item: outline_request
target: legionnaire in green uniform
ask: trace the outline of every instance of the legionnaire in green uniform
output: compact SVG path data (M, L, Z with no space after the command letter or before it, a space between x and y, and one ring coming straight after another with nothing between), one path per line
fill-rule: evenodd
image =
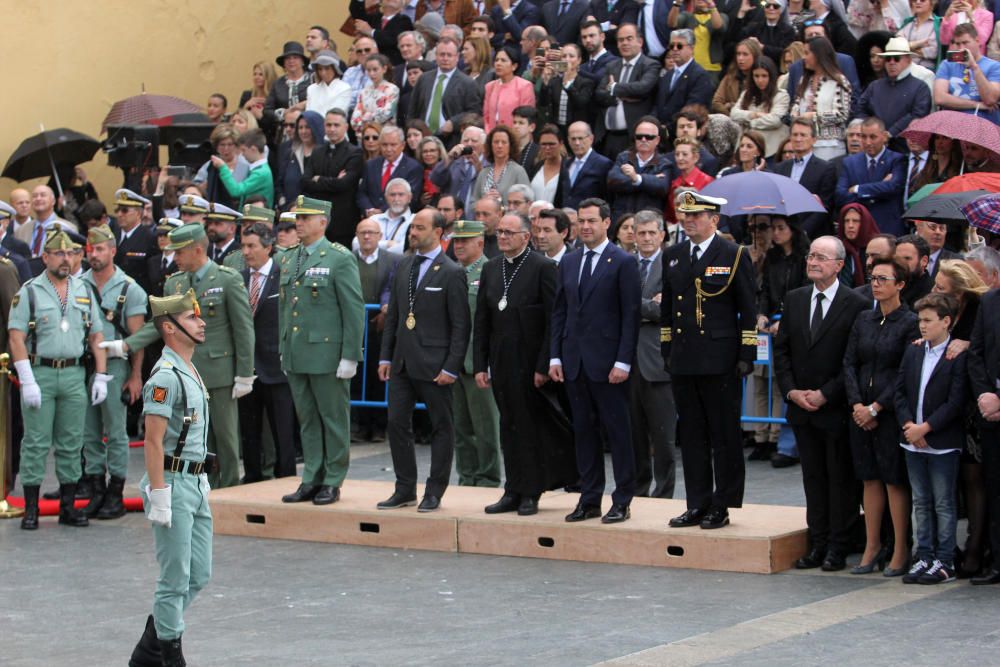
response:
M107 357L107 373L112 378L108 384L109 400L87 408L84 427L85 481L89 482L92 494L85 511L88 518L113 519L124 515L123 491L128 465L128 439L126 431L126 407L123 400L133 403L141 396L143 352L139 351L130 359ZM106 224L88 230L87 257L91 268L81 277L102 314L98 321L105 341L120 339L140 329L144 323L148 296L135 280L114 264L116 245L114 234ZM105 477L109 472L110 482Z
M95 373L90 395L92 406L105 400L111 376L106 374L106 354L100 346L103 336L96 322L103 316L85 284L71 277L71 253L80 248L64 231L53 231L47 236L42 257L46 269L43 274L25 283L14 297L8 323L10 350L20 383L24 433L21 448L20 477L24 488L25 512L20 527L31 530L37 529L39 489L49 448L54 446L57 477L60 483L60 523L75 526L88 526L87 516L74 509L75 492L80 475L80 445L83 433L83 422L80 417L86 409L87 397L83 357L88 345L94 357Z
M460 485L467 486L498 487L500 482L499 413L491 390L478 388L473 373L473 349L470 330L470 341L462 371L454 386L455 462ZM485 226L482 222L459 220L455 222L452 244L456 258L465 269L468 288L471 317L474 321L479 289L480 276L487 259L483 253Z
M203 224L210 207L209 202L201 197L194 195L185 194L180 196L179 203L180 220L185 224L196 223Z
M296 207L296 228L302 243L280 255L279 306L279 340L282 368L286 373L300 423L304 464L302 482L296 491L281 498L285 502L302 502L311 500L318 505L336 502L349 465L350 421L350 382L361 359L365 312L357 263L351 251L325 237L331 209L330 202L299 196Z
M251 225L258 223L264 223L269 228L273 228L275 213L274 211L263 207L246 204L243 208L243 215L241 219L242 232L245 232ZM223 265L233 269L239 272L243 271L246 267L242 249L238 249L224 256Z
M159 573L152 614L147 618L146 628L131 656L129 667L180 666L185 664L181 643L184 626L183 613L210 578L212 566L212 517L208 501L209 486L205 469L211 461L207 446L210 419L207 390L193 360L194 353L206 339L207 329L193 291L189 289L185 294L149 298L153 324L165 342L164 350L143 390L145 429L144 453L146 472L140 483L147 518L152 522Z
M175 259L180 271L167 278L164 294L175 295L194 289L206 323L206 344L195 349L194 361L209 391L212 418L208 438L209 451L218 456L217 470L209 477L214 488L238 485L239 476L238 398L251 392L254 380L253 367L254 333L248 295L240 273L218 265L207 258L208 239L201 224L187 224L169 233L170 249L175 251ZM103 343L108 349L139 350L158 339L159 335L151 323L147 323L140 331L123 340Z

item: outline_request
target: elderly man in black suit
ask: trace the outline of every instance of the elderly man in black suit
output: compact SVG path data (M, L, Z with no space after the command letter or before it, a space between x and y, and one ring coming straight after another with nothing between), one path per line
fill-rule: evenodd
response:
M791 124L790 139L790 146L795 153L795 158L777 164L774 169L775 173L791 178L811 192L828 211L832 211L836 180L836 171L833 164L822 159L812 153L816 138L815 124L805 119L794 119ZM797 225L812 239L830 232L830 213L808 213L798 215Z
M617 155L626 148L629 142L628 130L635 125L638 119L649 113L653 106L654 90L658 82L661 68L658 62L642 54L643 41L635 25L625 24L618 28L617 41L622 60L610 63L604 76L595 88L594 101L598 107L596 137L605 155Z
M581 120L569 126L568 137L573 155L564 159L561 168L559 188L562 197L557 197L556 206L577 208L580 202L589 197L606 198L608 173L613 166L613 162L593 149L594 135L589 125Z
M457 142L458 116L467 113L482 114L483 98L479 84L457 68L460 45L452 39L442 38L435 48L436 69L421 74L410 97L408 119L423 119L434 135L438 136L449 147Z
M662 123L668 126L673 126L675 115L684 107L690 104L700 104L709 108L715 91L715 85L710 75L693 58L696 39L694 32L689 29L674 29L670 35L668 64L664 69L658 84L656 100L656 114Z
M402 178L409 183L413 200L419 200L423 184L423 169L419 162L404 154L405 136L403 130L397 126L389 125L383 127L380 136L380 156L366 163L362 172L362 180L358 187L357 202L361 216L370 217L388 211L388 204L385 195L386 187L393 178Z
M127 189L119 189L115 194L114 208L120 230L116 239L117 251L114 260L116 264L131 277L149 294L151 286L147 269L147 258L159 253L154 231L142 223L143 207L151 201Z
M242 436L245 478L246 483L263 480L263 461L272 459L271 455L262 453L262 439L263 417L266 413L272 443L276 447L274 470L274 477L294 476L296 472L294 443L295 431L294 405L286 376L281 369L278 347L278 300L280 268L271 258L274 236L269 226L263 223L255 223L242 232L242 251L247 268L242 271L243 279L248 291L255 333L254 354L254 367L257 375L253 385L253 391L239 399L240 432Z
M364 163L361 149L347 140L348 118L346 110L333 109L326 112L325 120L325 133L328 141L321 147L317 147L306 161L302 185L302 192L311 197L327 200L332 203L332 210L336 212L326 230L327 239L350 247L355 225L360 216L357 204L357 194Z
M844 264L845 248L837 237L822 236L812 242L806 264L807 276L814 285L796 289L788 293L774 349L774 367L778 383L788 405L787 420L793 428L801 459L810 545L810 551L796 562L796 569L820 568L827 572L845 568L845 558L853 543L853 534L859 518L860 486L854 475L848 435L848 409L843 372L843 359L850 331L859 312L871 308L871 302L856 292L840 285L837 277Z
M440 244L446 222L444 216L434 209L426 208L415 215L409 229L409 248L414 253L401 261L391 284L378 370L380 381L387 382L392 378L389 390L388 429L396 483L393 495L378 504L379 509L396 509L416 503L417 467L411 423L413 410L418 400L426 404L432 426L431 467L418 512L431 512L438 509L450 479L455 439L453 418L452 387L463 367L471 329L467 284L463 268L445 256Z

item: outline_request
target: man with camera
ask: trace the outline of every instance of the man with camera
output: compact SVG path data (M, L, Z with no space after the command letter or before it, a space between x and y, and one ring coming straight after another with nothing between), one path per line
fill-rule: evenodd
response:
M934 85L934 101L941 110L947 109L980 115L996 123L1000 123L1000 111L996 108L1000 97L1000 63L981 55L978 39L978 31L972 22L959 25L955 29L946 58L939 64Z

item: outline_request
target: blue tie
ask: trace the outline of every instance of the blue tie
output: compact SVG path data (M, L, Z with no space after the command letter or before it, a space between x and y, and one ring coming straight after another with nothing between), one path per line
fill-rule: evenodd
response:
M593 250L588 250L579 282L579 294L581 301L586 291L587 287L591 281L593 268L593 258L597 253Z

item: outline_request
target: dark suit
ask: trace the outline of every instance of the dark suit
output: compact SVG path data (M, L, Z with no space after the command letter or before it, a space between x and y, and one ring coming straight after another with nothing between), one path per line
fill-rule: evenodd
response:
M20 256L26 260L30 259L32 255L30 248L27 243L15 237L13 233L8 231L4 235L2 240L0 240L0 246Z
M669 49L669 42L671 30L668 26L667 20L671 6L670 0L654 0L653 15L653 27L658 40L664 47ZM643 53L649 54L648 44L650 40L646 39L646 35L650 27L646 23L644 8L640 8L637 17L637 24L639 31L639 35L644 39L643 49Z
M327 143L320 149L314 150L306 162L302 186L303 193L309 196L330 201L334 212L326 230L326 235L329 240L339 243L349 248L354 235L357 222L361 219L361 213L358 209L357 198L359 183L364 167L364 161L361 149L345 139L335 146Z
M368 321L367 336L364 347L369 353L364 366L352 380L352 398L358 400L383 401L386 395L386 385L377 378L378 360L374 358L374 352L381 349L382 337L385 317L378 311L366 311ZM383 304L388 302L388 292L390 283L402 256L384 249L379 249L374 265L366 265L361 257L359 250L355 250L354 254L358 261L362 287L362 296L366 304ZM362 408L357 408L357 421L359 428L364 435L368 432L384 434L386 426L386 411L380 408ZM362 380L364 384L365 395L362 395Z
M365 5L364 0L351 0L349 9L352 18L366 21L373 30L372 38L378 46L378 52L388 57L393 65L400 65L403 61L397 46L398 37L402 32L412 30L413 26L412 20L402 12L394 15L383 28L382 23L383 16L380 11L369 13L365 12Z
M923 421L931 425L931 430L924 438L928 447L938 450L956 449L962 451L966 446L965 412L968 395L967 388L967 370L968 354L961 354L950 360L943 353L934 368L924 390L922 409ZM918 346L909 345L904 353L895 385L894 406L900 428L911 422L918 424L916 412L921 382L922 366L926 352L926 343Z
M611 449L616 487L612 495L614 504L628 506L635 493L635 464L629 417L629 389L627 383L611 384L608 376L616 363L631 365L635 360L640 314L640 290L638 270L634 257L609 242L601 254L592 258L592 274L581 289L581 269L584 264L586 248L567 253L559 264L558 282L551 329L551 359L560 359L571 406L576 444L577 463L581 481L580 505L599 508L604 491L605 471L601 430L605 430Z
M598 145L603 145L605 154L616 155L628 146L628 128L634 128L640 118L653 110L654 90L658 82L661 67L658 62L640 54L626 82L620 83L624 64L622 60L613 61L608 66L605 74L595 90L593 100L598 108L596 121L595 140ZM611 131L606 124L607 110L616 106L619 101L623 102L626 129ZM610 77L614 77L616 82L613 96L609 91Z
M843 366L843 358L854 321L860 312L871 308L871 302L855 291L839 286L814 340L810 333L811 307L813 286L805 286L789 292L786 297L782 320L774 346L774 372L785 399L792 390L820 390L827 403L810 413L788 400L787 421L793 428L800 454L807 507L807 521L812 548L844 555L849 553L853 540L853 531L858 520L860 489L854 475L847 427L849 410L846 400Z
M662 256L657 256L654 261L647 258L648 268L643 272L644 260L638 257L641 285L641 316L635 364L639 371L631 378L631 411L632 435L636 461L637 495L671 499L674 493L676 472L674 451L677 416L669 373L665 370L660 347L660 331L661 305L652 299L662 291ZM649 484L655 480L652 490Z
M942 260L964 259L962 254L953 252L945 248L942 248L937 258L932 267L928 264L928 272L932 279L936 278L936 276L940 268Z
M701 104L710 109L716 86L709 74L696 62L692 59L671 89L673 70L664 70L659 80L656 99L656 115L665 126L672 129L675 125L674 116L685 106L691 104Z
M559 109L563 86L563 76L555 76L546 84L541 86L537 105L540 112L548 121L557 125L562 130L564 138L568 134L567 130L568 126L577 121L583 121L593 125L593 111L592 100L595 82L582 76L577 76L566 91L567 97L567 103L565 123L559 123Z
M972 399L977 399L984 394L998 394L997 382L1000 377L1000 290L994 289L982 296L975 323L968 353L968 373L970 381ZM990 522L989 527L993 569L1000 570L1000 427L1000 422L992 422L984 420L976 409L976 420L982 439L982 455Z
M590 14L599 22L617 26L627 23L637 24L640 8L636 0L618 0L609 11L607 0L591 0ZM605 46L612 54L618 55L616 38L617 29L605 31Z
M163 296L163 292L166 278L173 273L177 272L178 268L173 257L165 268L162 263L163 256L161 252L147 258L147 269L151 286L150 296Z
M693 265L691 240L668 247L662 255L663 272L661 320L661 354L671 372L674 397L678 415L688 510L725 509L742 506L745 478L740 422L742 383L738 370L739 362L752 363L756 355L756 334L753 324L756 319L755 278L750 257L735 244L717 235ZM696 280L700 280L703 298L699 301Z
M520 55L520 46L521 34L524 28L534 25L541 25L541 11L537 5L527 0L521 0L512 10L510 16L505 18L502 8L498 5L494 5L490 14L494 22L495 32L492 42L493 49L498 49L505 44L514 47Z
M452 463L455 439L453 421L452 386L435 384L434 380L443 370L455 377L462 372L471 329L468 293L464 268L446 257L442 249L432 261L422 280L413 279L414 302L411 309L409 301L411 268L415 269L415 255L408 256L400 262L392 282L379 362L391 362L391 378L389 392L388 427L391 453L396 476L396 492L408 498L416 494L417 470L411 423L414 406L419 399L426 404L432 426L431 467L424 494L441 497L448 486ZM412 329L406 324L411 313L415 324Z
M463 72L456 70L449 78L442 94L441 107L444 118L457 125L456 120L459 115L466 113L483 114L483 92L479 84ZM408 119L425 119L431 106L434 88L439 75L439 69L434 69L422 74L416 83L410 98ZM437 135L443 139L447 136L454 136L455 142L445 141L446 145L457 143L458 135L454 132L450 135L444 135L439 128Z
M906 230L901 218L902 212L902 195L906 182L906 158L902 155L886 148L877 159L874 172L869 171L869 155L864 152L849 156L843 161L843 168L838 178L835 196L836 206L840 208L847 204L856 202L865 205L878 225L880 231L898 236L905 234ZM849 193L848 188L859 185L857 193ZM888 180L884 180L888 176L892 177Z
M20 283L22 284L33 277L30 266L30 252L28 258L10 250L8 247L0 247L0 256L5 257L13 263L17 271Z
M385 212L388 208L384 195L382 184L383 171L385 167L385 158L380 156L365 163L362 173L362 179L357 191L357 204L362 217L368 209L378 209ZM423 177L423 167L414 159L402 153L398 163L390 176L390 181L395 178L403 178L409 183L412 191L412 201L418 202L422 193ZM352 239L354 234L352 228L351 233Z
M561 201L554 202L557 207L568 207L576 209L581 201L590 197L597 197L606 200L607 177L613 163L595 150L591 150L572 183L570 178L571 170L576 158L567 158L563 160L560 175L560 187L562 194Z
M581 64L578 72L579 76L588 79L596 86L606 74L606 70L609 64L617 59L617 56L608 50L604 52L595 61L586 56Z
M811 154L798 182L812 193L819 196L828 212L800 214L798 218L798 226L812 239L831 232L829 211L833 210L837 176L833 164L818 158L815 154ZM794 160L787 160L774 165L774 173L791 178Z
M262 466L265 457L262 451L263 417L266 413L272 442L275 447L274 477L295 476L296 470L294 441L296 428L293 400L286 377L280 367L278 330L279 282L281 270L277 262L273 262L263 284L256 308L253 312L254 337L254 366L257 377L253 385L253 391L238 400L240 428L242 439L245 475L248 482L257 481L263 479ZM248 293L252 290L251 272L248 267L241 272Z
M223 248L217 247L214 243L210 243L208 250L208 257L221 266L222 266L226 257L242 249L240 243L235 237Z
M542 25L550 36L555 38L556 42L560 45L579 42L579 27L582 20L588 16L591 8L589 0L572 0L564 12L560 13L562 6L562 0L556 0L542 4Z
M132 230L131 234L126 240L122 232L117 238L117 249L114 261L125 273L131 277L149 294L151 286L147 268L147 258L160 253L154 229L141 224Z
M617 219L626 212L637 212L646 208L662 212L670 188L670 184L678 175L676 167L668 155L656 152L640 170L636 153L632 150L620 152L608 174L608 191L614 194L613 207L613 219ZM636 184L624 175L621 168L627 163L632 164L641 180L640 184Z

